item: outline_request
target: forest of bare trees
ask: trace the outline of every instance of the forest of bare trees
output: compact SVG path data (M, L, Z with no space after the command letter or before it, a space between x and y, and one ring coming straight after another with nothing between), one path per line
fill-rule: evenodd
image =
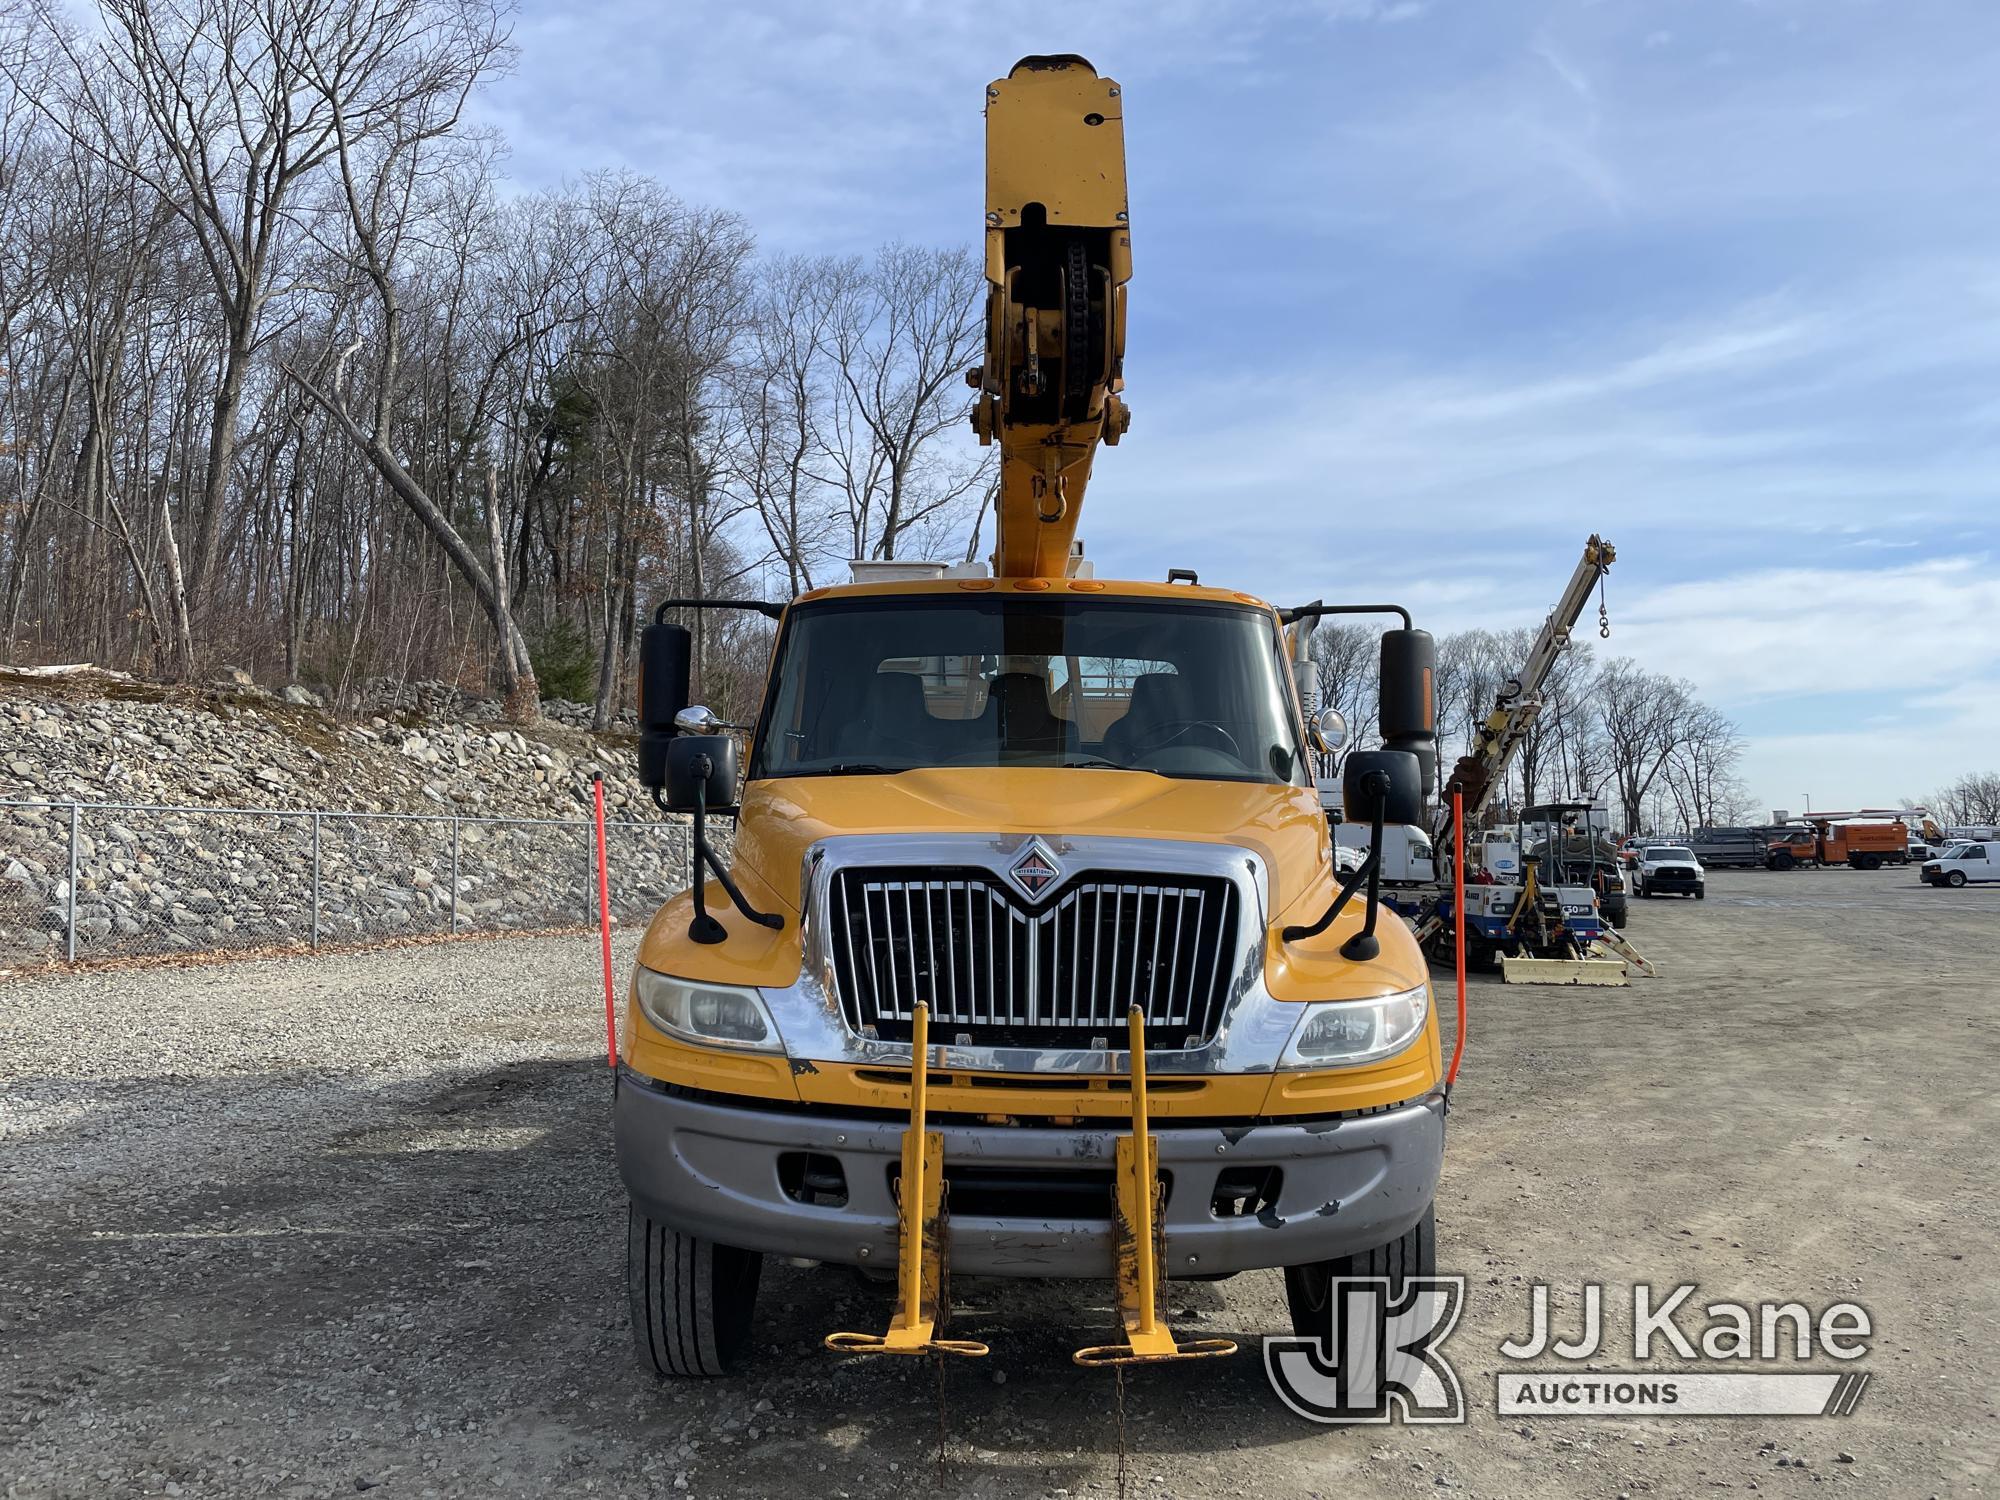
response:
M971 251L888 244L869 257L762 256L747 222L631 172L588 172L544 192L508 191L502 140L468 122L468 100L511 61L506 0L0 0L0 661L82 661L182 681L240 665L264 683L303 683L351 704L369 681L432 678L501 696L524 719L544 696L592 701L601 728L626 700L635 631L647 600L672 594L792 594L838 579L851 557L975 557L994 476L964 427L964 371L979 358L981 269ZM1563 659L1515 771L1514 795L1601 794L1630 829L1731 821L1745 815L1736 729L1688 685L1579 648ZM1438 679L1447 766L1521 656L1527 633L1470 631L1443 640ZM709 611L696 621L702 693L726 712L749 707L769 630L759 617ZM1372 637L1327 629L1316 644L1323 690L1363 736L1372 722ZM1959 804L1999 813L1971 778Z
M1648 671L1624 656L1601 660L1588 642L1576 641L1558 660L1541 694L1543 704L1493 800L1520 806L1548 800L1604 800L1620 832L1671 830L1740 823L1756 818L1736 769L1743 743L1735 725L1684 681ZM1493 708L1500 686L1520 670L1536 630L1525 627L1497 632L1473 630L1444 635L1438 642L1437 677L1440 785ZM1339 708L1358 741L1372 734L1376 717L1376 635L1363 627L1319 627L1311 642L1321 702Z
M1926 803L1936 820L1947 827L2000 827L2000 772L1968 773L1929 797Z
M658 594L810 588L847 557L964 551L989 481L977 449L955 433L978 340L979 265L970 253L890 244L871 257L760 258L751 227L734 214L683 201L653 177L601 171L546 192L511 194L496 184L503 143L466 123L468 97L509 60L506 7L493 0L101 0L78 14L51 0L12 0L0 46L0 654L12 662L82 659L168 678L197 678L225 664L342 694L371 677L436 677L505 695L517 716L533 715L538 694L595 700L603 723L620 703L639 609ZM699 649L710 696L725 704L756 675L760 628L710 613Z

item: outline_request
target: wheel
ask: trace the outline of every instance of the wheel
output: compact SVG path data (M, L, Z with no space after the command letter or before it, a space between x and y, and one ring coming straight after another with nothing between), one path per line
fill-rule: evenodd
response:
M1705 887L1697 887L1693 893L1696 900L1705 900Z
M739 1250L685 1234L651 1218L635 1205L628 1211L628 1288L631 1320L640 1364L661 1377L713 1377L731 1373L748 1346L762 1259L761 1253Z
M1637 887L1637 894L1645 899L1652 899L1655 894L1653 890L1642 883Z
M1857 861L1859 868L1868 871L1880 869L1882 861L1880 855L1867 854L1860 857Z
M1333 1280L1342 1277L1389 1277L1391 1300L1400 1295L1405 1278L1436 1275L1434 1209L1427 1207L1417 1225L1396 1240L1366 1252L1285 1268L1286 1297L1294 1333L1302 1337L1321 1337L1328 1332L1328 1300Z
M1967 877L1963 871L1954 870L1947 873L1944 879L1946 884L1953 888L1963 887L1966 883Z
M1788 851L1779 851L1771 858L1770 867L1775 870L1783 871L1793 869L1795 862L1793 855Z
M1629 919L1629 909L1623 905L1618 907L1607 909L1605 914L1611 926L1616 929L1624 929Z

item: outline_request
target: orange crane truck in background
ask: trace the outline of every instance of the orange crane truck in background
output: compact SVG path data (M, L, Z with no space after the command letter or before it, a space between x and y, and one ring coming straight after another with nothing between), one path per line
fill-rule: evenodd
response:
M1163 1319L1166 1280L1282 1269L1295 1329L1323 1335L1334 1277L1431 1273L1445 1106L1438 1020L1426 963L1409 928L1378 901L1383 823L1422 823L1435 760L1432 641L1397 606L1307 606L1289 612L1177 570L1167 582L1094 578L1073 540L1095 454L1123 436L1125 293L1131 267L1120 88L1077 56L1026 57L987 90L986 337L972 423L1002 459L993 564L820 589L760 609L778 622L768 678L740 778L737 741L689 697L690 637L670 613L743 601L666 601L642 636L640 774L664 810L690 814L695 879L647 928L624 1015L614 1115L617 1161L630 1198L628 1290L640 1361L663 1376L721 1375L747 1350L762 1256L773 1254L893 1272L895 1307L882 1329L828 1334L833 1350L980 1355L983 1344L945 1336L948 1275L1105 1278L1114 1283L1120 1325L1089 1337L1080 1364L1225 1355L1227 1339L1179 1340ZM1324 738L1304 717L1283 631L1292 618L1381 608L1404 616L1382 639L1382 750L1351 752L1343 771L1346 816L1372 829L1364 867L1338 878L1308 752ZM716 816L737 820L727 863L707 839Z
M1817 833L1818 861L1824 866L1845 863L1859 869L1874 870L1886 863L1908 865L1910 830L1901 821L1879 822L1836 821L1831 818L1812 816L1807 820Z

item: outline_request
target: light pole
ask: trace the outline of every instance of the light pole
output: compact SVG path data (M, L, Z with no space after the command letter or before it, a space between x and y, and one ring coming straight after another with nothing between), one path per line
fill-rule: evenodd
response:
M1805 809L1808 815L1811 810L1810 792L1804 793Z

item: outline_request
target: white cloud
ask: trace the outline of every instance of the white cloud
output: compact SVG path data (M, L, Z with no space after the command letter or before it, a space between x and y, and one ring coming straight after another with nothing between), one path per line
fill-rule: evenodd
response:
M1622 625L1644 643L1635 651L1653 666L1689 677L1711 696L1736 703L1824 694L1908 695L2000 677L2000 578L1989 557L1931 560L1875 569L1778 568L1736 573L1652 589L1622 607Z

